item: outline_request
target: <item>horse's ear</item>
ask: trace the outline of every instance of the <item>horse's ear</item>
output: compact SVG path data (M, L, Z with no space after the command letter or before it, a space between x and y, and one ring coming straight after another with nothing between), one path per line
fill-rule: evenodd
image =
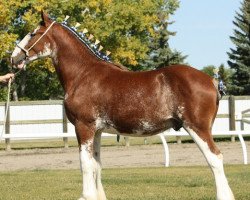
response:
M51 24L51 21L47 14L47 13L42 10L41 13L42 22L46 27L50 22Z

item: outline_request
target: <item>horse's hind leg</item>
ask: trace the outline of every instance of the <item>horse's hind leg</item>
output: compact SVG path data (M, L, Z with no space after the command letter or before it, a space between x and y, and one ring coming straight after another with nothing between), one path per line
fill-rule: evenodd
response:
M94 157L96 161L97 166L96 169L96 183L98 198L98 200L106 200L106 196L101 182L101 162L100 155L101 139L101 132L97 132L95 135L94 142Z
M201 151L204 155L214 175L215 179L217 195L217 200L234 200L234 196L228 184L228 182L225 175L223 165L223 156L215 145L211 134L211 131L207 130L208 131L203 131L198 129L195 131L191 128L187 126L186 125L185 129L190 135L196 143Z

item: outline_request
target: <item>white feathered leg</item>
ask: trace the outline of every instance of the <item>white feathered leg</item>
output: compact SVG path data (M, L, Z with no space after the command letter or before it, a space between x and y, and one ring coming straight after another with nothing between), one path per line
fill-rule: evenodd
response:
M102 185L101 178L101 161L100 156L101 140L101 132L99 132L95 134L94 143L94 156L96 163L96 183L98 196L98 200L106 200L106 196Z
M233 194L230 188L226 177L224 172L223 163L223 158L222 154L217 155L212 152L209 147L207 142L205 142L198 136L196 132L191 129L187 127L185 128L196 143L201 151L204 155L214 175L215 179L217 196L217 200L233 200L235 199Z
M96 185L97 169L97 165L95 160L93 156L93 140L90 140L84 144L81 145L80 156L80 164L82 173L83 183L82 187L83 187L82 195L80 199L78 200L98 200L98 195Z

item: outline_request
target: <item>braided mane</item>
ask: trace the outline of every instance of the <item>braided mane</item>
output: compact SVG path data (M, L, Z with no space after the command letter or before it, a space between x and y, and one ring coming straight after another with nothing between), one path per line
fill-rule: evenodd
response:
M126 67L118 63L113 63L109 57L101 52L96 48L91 47L91 43L86 36L82 34L84 36L82 36L78 33L74 27L70 27L65 23L61 23L61 25L75 35L89 50L98 58L104 61L108 62L121 69L122 70L128 71L129 69Z
M80 35L76 30L74 27L70 27L65 24L67 23L61 23L61 25L75 35L89 50L98 58L107 62L112 63L110 58L108 56L101 52L96 48L91 47L91 43L83 33L83 36L80 36Z

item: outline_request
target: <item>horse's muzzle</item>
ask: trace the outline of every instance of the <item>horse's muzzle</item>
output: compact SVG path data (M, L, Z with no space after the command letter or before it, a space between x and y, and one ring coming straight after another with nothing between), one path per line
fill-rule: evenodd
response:
M22 68L24 66L26 58L26 55L25 54L21 52L21 54L20 52L17 56L11 57L11 63L14 68Z

